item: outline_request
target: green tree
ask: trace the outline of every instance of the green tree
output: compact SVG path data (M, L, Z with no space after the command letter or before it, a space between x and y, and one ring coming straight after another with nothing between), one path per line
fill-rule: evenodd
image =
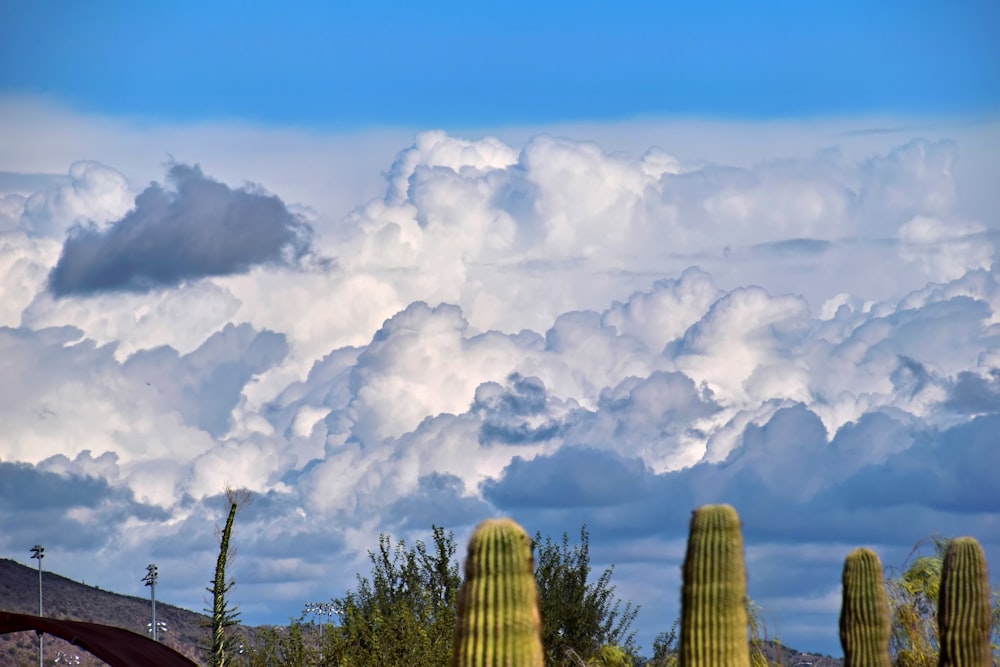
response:
M372 567L371 577L358 576L356 589L331 602L339 610L340 626L324 628L322 644L323 665L348 665L355 667L394 665L447 666L451 660L461 576L453 534L435 526L431 545L418 541L412 547L381 534L377 551L368 552ZM570 666L613 667L625 655L628 666L636 661L635 633L629 629L639 609L616 598L610 582L614 568L608 568L596 580L590 581L589 535L583 526L580 544L571 546L566 534L560 544L536 534L532 544L543 625L543 638L548 664L554 667Z
M933 554L915 558L901 574L888 577L886 582L892 616L892 633L890 639L890 652L897 667L936 667L938 646L936 609L944 554L949 540L939 536L934 536L930 539L934 546ZM923 543L916 545L911 555L916 554Z
M629 655L625 650L618 646L606 645L600 648L586 663L587 667L630 667L634 664L635 660L634 656Z
M304 637L303 626L301 622L292 622L278 640L277 661L270 663L274 667L306 667L316 664L315 657L306 644Z
M647 667L677 667L679 664L679 637L680 619L678 618L673 623L670 629L659 633L655 638L653 644L653 655L651 659L647 664Z
M555 667L573 667L593 659L610 659L607 652L604 658L600 658L600 651L606 647L613 647L629 657L630 663L636 657L635 634L630 628L639 610L630 603L624 603L614 595L615 588L611 583L614 566L605 569L596 580L591 580L589 533L584 525L581 529L579 544L570 546L568 534L564 533L559 544L547 536L543 541L540 533L536 533L532 546L535 553L536 575L542 618L542 639L546 654L546 664Z
M747 616L750 657L752 667L766 667L772 664L767 655L766 648L769 644L777 643L777 639L770 639L763 613L763 608L747 595L745 601Z
M210 644L208 652L208 662L211 667L225 667L229 662L229 656L232 651L234 640L228 629L237 624L239 615L237 608L229 605L228 594L236 583L231 579L227 581L226 576L227 565L236 552L230 545L232 531L237 512L251 502L252 496L249 490L226 487L225 496L228 510L226 521L221 533L219 553L212 585L207 589L212 595L212 608L205 611L211 614L209 623L210 631Z
M401 540L394 545L388 535L381 535L377 552L368 552L373 566L371 579L359 576L357 590L333 601L340 612L341 626L324 640L323 651L334 659L333 663L356 666L375 665L418 665L430 667L449 664L454 636L457 600L461 579L453 534L434 525L432 546L418 540L412 549Z
M238 664L247 667L266 667L279 664L279 646L282 629L272 626L264 626L255 629L252 641L238 646L236 652L238 656Z
M303 623L301 619L293 619L288 626L267 626L254 629L252 639L238 646L236 664L246 667L305 667L334 666L338 664L332 659L327 660L320 650L321 630L310 624Z

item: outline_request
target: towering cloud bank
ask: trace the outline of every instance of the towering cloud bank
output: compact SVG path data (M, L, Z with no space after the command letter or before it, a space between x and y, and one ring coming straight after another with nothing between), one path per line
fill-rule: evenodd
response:
M856 162L832 151L745 168L686 163L657 148L639 157L606 153L597 145L538 135L518 150L494 139L469 141L431 132L400 153L388 172L385 196L359 206L345 219L305 218L271 194L214 183L194 167L172 166L168 189L152 184L122 213L123 182L104 166L74 167L75 200L57 182L35 196L4 199L8 225L0 238L1 352L6 376L20 379L0 401L6 489L86 480L36 506L30 526L63 516L73 520L34 538L53 552L76 548L89 573L112 539L119 540L113 565L125 571L155 554L163 573L173 570L172 599L196 607L210 561L215 497L226 483L248 486L261 497L241 520L242 602L252 619L282 620L321 590L340 594L380 531L416 536L435 523L466 531L488 514L512 513L529 529L557 534L588 523L602 559L619 561L624 592L645 605L640 629L649 637L670 624L677 596L649 599L649 581L671 591L690 508L705 502L733 502L746 523L752 595L775 614L799 611L783 628L786 639L835 643L840 558L856 544L879 545L886 563L899 562L917 539L934 532L973 533L1000 559L999 500L991 474L1000 466L1000 291L994 256L999 220L966 220L953 168L961 147L918 139ZM30 541L21 505L8 504L6 550ZM66 533L115 520L121 537L94 531L85 545ZM777 570L764 555L777 543L793 543ZM307 252L337 258L336 265L298 262Z

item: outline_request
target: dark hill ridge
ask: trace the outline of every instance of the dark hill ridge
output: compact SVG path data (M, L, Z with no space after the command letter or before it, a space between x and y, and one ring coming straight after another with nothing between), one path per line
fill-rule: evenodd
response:
M71 580L52 572L43 571L43 599L45 615L54 618L94 622L123 628L140 633L146 632L151 617L150 598L120 595ZM201 658L199 646L207 639L207 631L202 625L207 616L157 601L157 620L167 623L167 632L159 635L162 642L197 662ZM38 614L38 570L8 559L0 559L0 609L19 613ZM0 636L0 665L37 665L37 639L34 633L21 632ZM68 656L79 656L81 665L105 665L85 651L57 638L45 636L45 662L50 665L60 652Z

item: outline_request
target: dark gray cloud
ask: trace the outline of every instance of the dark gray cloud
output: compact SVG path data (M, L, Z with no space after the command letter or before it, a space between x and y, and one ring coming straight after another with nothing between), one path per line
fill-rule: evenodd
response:
M654 474L637 459L628 459L609 451L565 446L551 455L527 460L515 457L499 478L483 483L483 496L503 511L529 511L557 523L567 518L559 509L571 509L574 520L622 535L682 537L690 509L706 503L731 502L741 513L747 538L759 543L806 542L858 544L911 543L931 533L977 530L976 515L1000 512L994 472L1000 465L995 433L1000 432L1000 414L987 415L940 431L914 427L882 412L868 413L828 437L818 417L802 405L780 409L763 426L747 425L741 443L723 463L699 463L683 470ZM978 536L987 541L1000 538L995 532Z
M89 549L98 547L114 537L123 523L130 517L148 520L165 520L168 514L162 509L137 503L129 490L112 488L105 479L86 475L63 475L46 471L26 463L0 462L0 522L4 527L3 543L27 545L38 542L67 549ZM90 520L84 520L70 513L71 509L83 509Z
M507 378L509 385L506 389L495 382L484 383L477 389L473 410L483 415L483 422L480 430L479 441L482 446L497 443L508 444L530 444L550 439L558 435L561 428L560 422L545 416L548 410L545 384L538 377L523 377L517 372Z
M654 476L640 459L627 459L611 451L569 446L564 446L550 456L543 456L527 461L520 457L514 457L509 465L505 468L499 481L488 480L483 485L483 494L486 499L503 508L530 507L587 507L616 505L628 502L648 493L648 484Z
M234 189L204 176L198 166L172 164L166 178L175 189L169 190L154 182L135 198L135 206L128 214L105 229L92 225L72 227L57 264L49 276L49 288L55 296L84 295L105 291L144 291L177 285L186 280L244 272L259 264L293 264L309 251L312 232L310 225L287 209L281 199L250 187Z
M0 462L0 507L9 510L30 510L66 509L70 507L94 507L112 493L106 481L100 478L72 476L67 479L53 473L43 472L28 464Z
M428 530L434 525L447 527L452 529L476 523L483 518L492 514L491 508L481 500L464 494L462 481L457 476L441 473L432 473L420 478L418 489L414 492L396 502L385 512L385 516L397 518L400 527L410 530Z
M996 472L1000 467L1000 449L997 445L997 435L1000 431L1000 413L976 417L970 422L958 425L939 433L931 432L908 449L893 456L880 465L864 469L839 491L841 499L849 505L872 507L919 505L938 511L960 514L1000 514L1000 491L997 484Z
M967 371L960 372L951 388L945 405L950 409L963 414L979 414L996 412L1000 407L1000 370L992 369L986 377Z

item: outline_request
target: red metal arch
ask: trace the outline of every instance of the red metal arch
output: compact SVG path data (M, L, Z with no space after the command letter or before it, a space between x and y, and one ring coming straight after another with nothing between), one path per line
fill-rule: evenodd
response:
M0 611L0 634L22 631L40 631L63 639L91 653L113 667L146 667L152 665L159 667L198 667L196 663L174 650L149 638L121 628L80 621L52 619L24 614Z

